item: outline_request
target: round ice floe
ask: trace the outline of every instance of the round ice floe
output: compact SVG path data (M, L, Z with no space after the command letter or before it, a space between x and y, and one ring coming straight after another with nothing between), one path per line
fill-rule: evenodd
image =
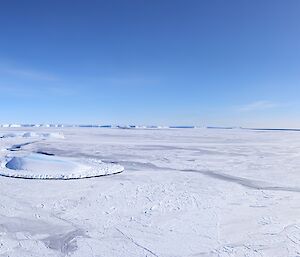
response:
M25 132L23 135L23 137L29 138L30 137L38 137L38 134L34 132Z
M29 132L25 132L23 135L23 137L29 138L30 137L35 137L48 138L63 139L65 138L63 133L59 132L47 133L43 133Z
M124 169L121 165L101 162L103 161L92 159L80 159L63 157L51 156L40 154L34 154L32 153L27 155L7 157L1 164L0 171L0 175L11 177L21 178L44 179L65 179L86 178L91 177L108 175L122 172Z
M6 138L17 137L17 134L13 133L5 133L7 134L0 135L0 138Z
M54 132L52 133L41 133L40 135L44 137L45 138L52 138L59 139L63 139L65 138L63 133L59 132Z

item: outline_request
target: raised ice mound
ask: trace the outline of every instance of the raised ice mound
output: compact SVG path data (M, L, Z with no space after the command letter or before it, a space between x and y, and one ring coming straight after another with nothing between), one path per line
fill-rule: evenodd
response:
M0 171L0 175L4 176L20 178L43 179L70 179L85 178L108 175L122 172L124 169L121 165L109 163L105 163L99 160L91 159L80 159L45 155L32 153L24 156L7 157L1 164Z
M18 135L14 133L7 133L5 134L0 135L0 138L10 138L15 137Z
M23 135L23 137L29 138L32 137L50 138L59 139L63 139L65 138L63 133L59 132L47 133L43 133L29 132L25 132Z

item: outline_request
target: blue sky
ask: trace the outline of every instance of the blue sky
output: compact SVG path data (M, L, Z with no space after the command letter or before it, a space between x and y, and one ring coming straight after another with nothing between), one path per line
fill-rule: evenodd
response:
M279 127L300 127L300 1L296 0L228 0L184 0L121 0L99 1L12 0L0 2L0 123L89 123L185 125L189 124L200 125Z

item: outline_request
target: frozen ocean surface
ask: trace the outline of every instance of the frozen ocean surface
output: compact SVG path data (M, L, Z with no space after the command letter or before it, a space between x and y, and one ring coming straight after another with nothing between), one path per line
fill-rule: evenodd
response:
M56 171L67 172L82 171L91 166L89 160L95 160L108 165L121 165L126 169L116 175L74 180L59 180L19 179L0 176L0 256L20 257L39 256L74 256L78 257L103 256L223 256L299 256L300 249L300 131L254 131L235 129L230 130L188 129L134 129L84 128L0 128L0 151L1 171L3 166L10 172L28 172L39 174Z

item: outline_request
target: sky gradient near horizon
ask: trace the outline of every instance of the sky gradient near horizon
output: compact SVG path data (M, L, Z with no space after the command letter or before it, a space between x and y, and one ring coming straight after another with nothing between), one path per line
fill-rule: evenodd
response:
M193 125L269 127L300 127L300 1L296 0L231 0L227 1L169 0L137 0L85 1L29 0L25 1L5 0L0 2L0 123L67 123Z

